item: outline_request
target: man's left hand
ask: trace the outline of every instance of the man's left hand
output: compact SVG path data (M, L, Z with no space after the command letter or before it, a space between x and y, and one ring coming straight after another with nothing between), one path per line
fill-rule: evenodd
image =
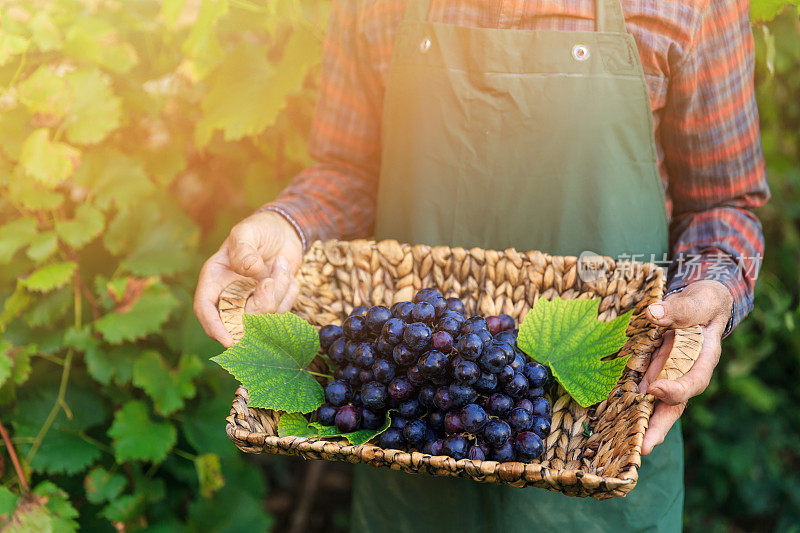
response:
M664 301L652 304L647 309L647 317L655 325L671 328L665 333L663 343L653 356L650 365L642 379L639 390L654 395L658 400L646 431L642 446L642 455L648 455L654 447L663 442L668 432L684 411L689 399L702 393L709 385L714 369L719 362L721 351L721 340L732 311L733 300L728 288L716 281L698 281L687 286L681 292L670 295ZM671 330L695 326L701 325L703 333L703 344L700 354L693 366L684 376L675 380L657 379L665 364L673 344L674 334Z

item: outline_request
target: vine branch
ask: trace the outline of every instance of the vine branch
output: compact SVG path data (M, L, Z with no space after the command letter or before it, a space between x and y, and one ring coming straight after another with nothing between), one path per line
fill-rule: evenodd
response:
M7 431L0 421L0 433L5 444L19 480L22 487L26 493L29 489L29 485L19 460L15 449Z

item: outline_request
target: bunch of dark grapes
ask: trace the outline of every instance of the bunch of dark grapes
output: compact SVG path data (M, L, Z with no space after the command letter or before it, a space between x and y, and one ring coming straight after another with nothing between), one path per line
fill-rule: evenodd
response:
M380 428L391 410L391 426L377 438L382 448L420 451L432 455L445 455L459 459L529 462L541 456L551 423L551 406L545 394L551 380L546 367L527 359L516 345L517 330L513 318L507 315L467 317L463 303L456 298L444 298L436 289L421 289L411 302L396 303L391 309L383 306L356 306L341 326L329 325L320 329L321 346L335 366L334 379L325 387L326 403L316 411L317 421L324 425L335 426L342 432Z

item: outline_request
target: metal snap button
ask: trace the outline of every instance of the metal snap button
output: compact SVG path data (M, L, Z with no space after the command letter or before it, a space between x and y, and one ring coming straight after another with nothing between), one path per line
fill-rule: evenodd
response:
M426 37L421 41L420 45L420 49L423 53L428 51L431 45L431 40Z
M580 44L576 44L572 50L572 54L574 58L579 61L584 61L588 59L590 55L589 50L586 45Z

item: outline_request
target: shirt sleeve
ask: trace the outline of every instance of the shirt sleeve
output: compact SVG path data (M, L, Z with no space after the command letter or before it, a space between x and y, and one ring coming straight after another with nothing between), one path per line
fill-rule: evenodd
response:
M753 288L764 249L764 240L760 222L752 210L766 202L770 195L765 175L753 81L754 53L748 2L740 0L711 0L699 25L693 48L673 70L668 97L660 132L669 181L668 188L673 204L670 237L672 260L668 274L668 291L675 291L696 280L712 279L723 283L730 291L734 300L733 314L726 329L726 336L753 307Z
M358 29L358 0L334 0L324 43L319 93L309 143L309 153L318 162L298 174L276 199L261 209L279 212L293 224L305 245L319 239L349 239L371 235L374 225L380 158L380 129L382 98L377 74L371 69L368 50Z

